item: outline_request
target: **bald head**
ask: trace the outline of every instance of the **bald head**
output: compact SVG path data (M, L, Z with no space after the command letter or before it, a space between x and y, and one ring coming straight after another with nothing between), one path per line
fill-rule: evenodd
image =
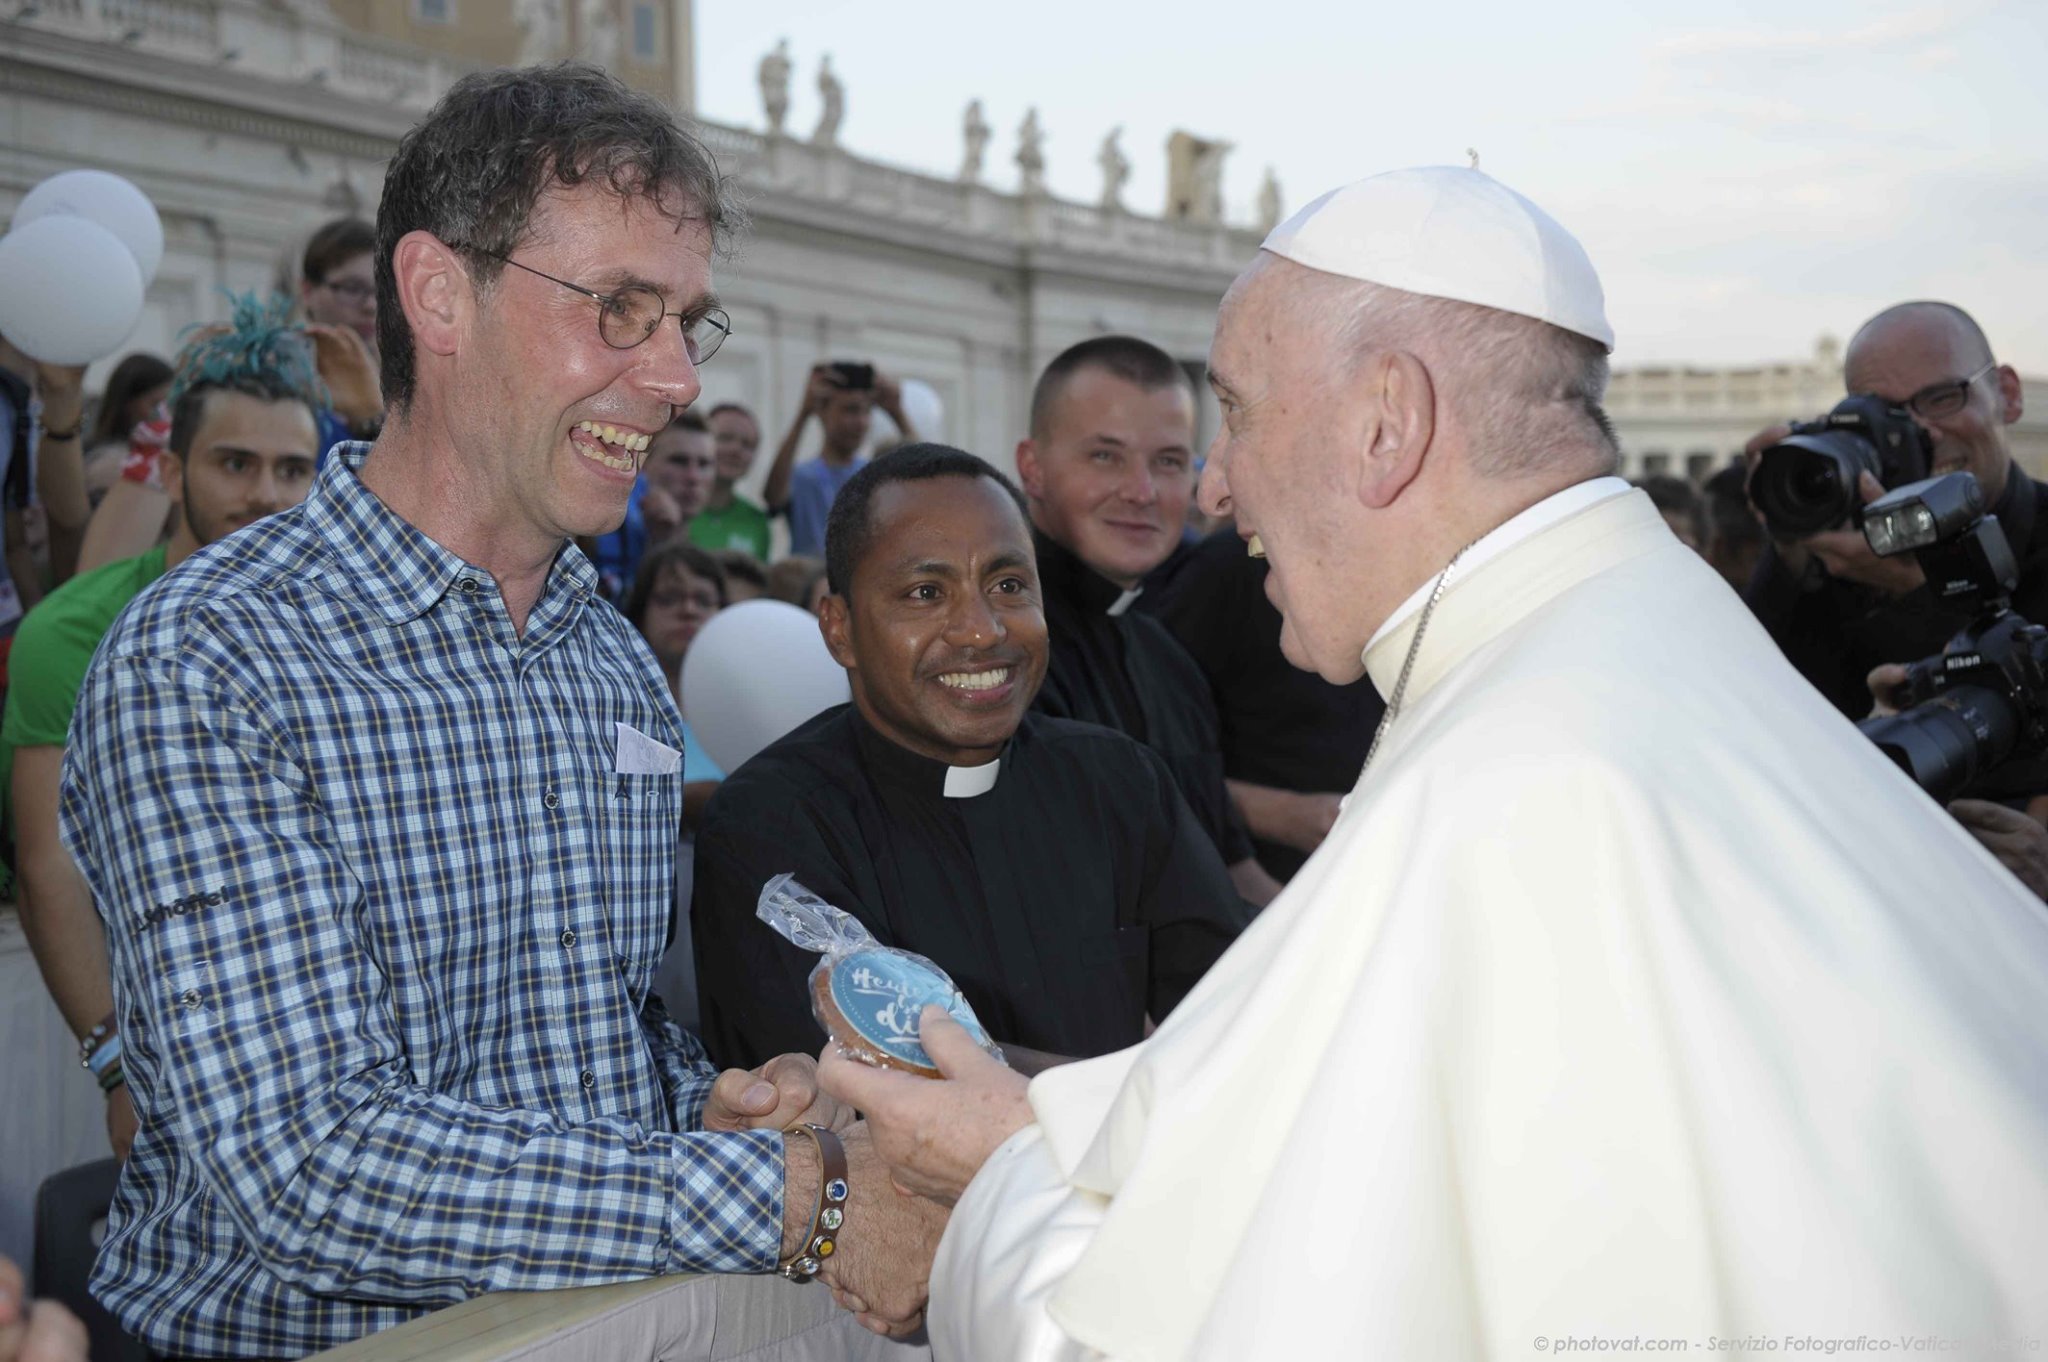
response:
M1850 393L1872 393L1894 404L1915 406L1916 417L1932 444L1934 473L1970 471L1994 504L2008 484L2011 458L2004 428L2021 416L2022 396L2018 375L2008 366L1996 365L1987 337L1966 311L1942 301L1914 301L1887 308L1857 330L1845 354L1844 383ZM1965 400L1953 410L1933 417L1928 410L1941 410L1935 399L1961 390Z
M1867 369L1874 353L1881 358L1902 345L1918 348L1939 347L1974 370L1993 359L1989 342L1981 328L1965 310L1947 302L1924 300L1903 303L1887 308L1863 324L1851 339L1845 355L1845 379L1850 392L1873 390L1859 380L1859 368Z

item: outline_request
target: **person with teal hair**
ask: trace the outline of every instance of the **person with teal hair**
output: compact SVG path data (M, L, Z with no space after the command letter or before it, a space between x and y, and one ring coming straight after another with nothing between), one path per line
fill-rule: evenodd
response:
M181 352L173 378L167 440L160 457L162 482L179 514L172 537L144 552L80 573L32 609L19 628L10 659L10 682L0 720L0 805L13 836L20 917L48 989L81 1043L81 1057L108 1096L107 1129L116 1152L124 1155L135 1132L135 1116L123 1082L105 939L86 884L57 836L59 781L68 728L81 685L101 639L125 607L161 576L250 523L302 500L312 484L318 454L316 415L328 399L306 337L288 322L289 300L251 294L233 298L230 323L198 331Z

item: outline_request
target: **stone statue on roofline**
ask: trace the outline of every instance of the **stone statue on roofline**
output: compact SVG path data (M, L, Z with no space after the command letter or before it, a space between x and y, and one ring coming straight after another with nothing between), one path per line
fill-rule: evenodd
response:
M820 118L811 138L813 146L832 148L838 146L838 131L844 114L844 88L832 69L830 57L828 53L823 59L817 81L822 103Z
M978 184L981 178L986 147L992 131L985 118L981 101L977 98L969 102L963 116L964 157L958 178L964 184Z
M1101 145L1097 158L1103 177L1100 205L1104 211L1119 211L1123 210L1122 191L1130 176L1131 165L1119 144L1120 126L1110 132Z
M789 105L789 85L792 69L788 41L785 37L779 41L777 47L760 60L757 76L770 137L783 137Z

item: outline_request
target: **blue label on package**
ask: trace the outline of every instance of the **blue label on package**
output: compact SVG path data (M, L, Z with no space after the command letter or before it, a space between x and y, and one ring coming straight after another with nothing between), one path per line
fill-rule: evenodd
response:
M935 968L887 948L857 951L839 960L832 969L830 987L832 1002L864 1041L880 1052L921 1068L936 1070L936 1065L919 1042L919 1020L923 1008L930 1003L943 1007L985 1048L991 1042L951 980Z

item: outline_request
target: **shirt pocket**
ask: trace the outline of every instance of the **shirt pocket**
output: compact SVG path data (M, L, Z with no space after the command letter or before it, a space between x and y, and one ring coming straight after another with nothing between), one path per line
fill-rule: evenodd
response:
M645 995L663 953L675 899L676 849L682 814L682 774L621 774L607 769L585 782L584 797L592 813L592 850L596 859L589 869L592 885L602 901L611 951L636 999Z

